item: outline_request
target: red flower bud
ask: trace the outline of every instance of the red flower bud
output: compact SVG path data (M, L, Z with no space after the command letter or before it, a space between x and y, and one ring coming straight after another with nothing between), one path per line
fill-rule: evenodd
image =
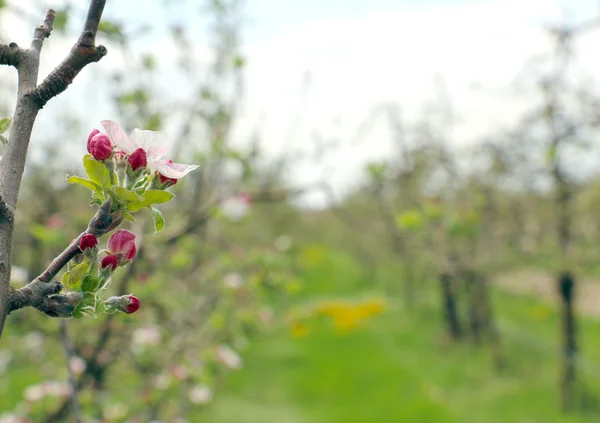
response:
M178 181L178 179L174 178L170 178L163 175L158 172L159 179L161 184L167 184L167 188L168 187L175 185ZM168 160L165 162L169 163L173 163L173 161L172 160Z
M106 268L110 266L112 271L114 271L118 265L118 258L114 255L108 255L101 260L101 266L103 269Z
M92 234L85 234L80 238L79 243L79 247L81 251L83 251L96 247L98 243L98 239Z
M127 306L125 306L124 312L128 314L132 314L136 312L140 307L140 300L136 297L132 295L131 294L128 298L130 302Z
M147 156L146 152L142 148L138 148L128 157L128 161L133 171L135 171L141 168L146 168L148 163L147 160Z
M108 241L108 248L111 253L116 254L122 254L128 260L133 260L136 254L135 238L135 234L127 230L118 230L112 234Z
M92 138L96 135L100 133L101 132L97 129L93 129L91 133L89 134L87 144L87 149L90 154L91 154L91 150L90 146Z
M122 159L128 154L125 151L121 150L117 150L116 152L115 150L115 158L118 159Z
M110 140L106 134L98 133L88 140L88 152L97 160L105 160L110 158L112 154L112 144Z

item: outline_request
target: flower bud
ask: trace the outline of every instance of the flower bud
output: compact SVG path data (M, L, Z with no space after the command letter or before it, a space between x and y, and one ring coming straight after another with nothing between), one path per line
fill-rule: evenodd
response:
M114 271L118 265L118 258L114 255L108 255L101 260L101 265L102 269L110 268L112 272L113 271Z
M110 140L106 134L98 133L89 140L88 145L88 151L95 159L100 161L108 159L111 157L113 148Z
M160 184L165 186L165 188L167 188L174 185L178 182L178 179L174 178L167 177L158 172L158 176L159 178ZM173 161L172 160L168 160L165 162L169 163L173 163Z
M108 241L108 248L111 253L116 255L121 254L126 260L131 261L136 256L135 234L134 234L128 230L121 229L112 234Z
M140 307L140 300L136 297L132 295L130 295L129 297L128 295L129 304L125 306L124 310L123 311L128 314L132 314L136 312Z
M147 156L146 152L142 148L138 148L129 156L127 160L133 171L135 171L139 169L146 168L148 163L147 160Z
M96 135L100 133L101 132L97 129L93 129L91 133L89 134L87 142L87 149L90 153L91 155L91 151L90 147L92 138Z
M80 238L79 243L79 247L81 251L84 251L96 247L98 243L98 239L92 234L86 233Z

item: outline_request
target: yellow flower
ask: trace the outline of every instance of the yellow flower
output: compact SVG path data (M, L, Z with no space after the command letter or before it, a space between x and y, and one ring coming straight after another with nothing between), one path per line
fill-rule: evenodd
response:
M309 331L308 327L305 323L296 321L297 322L293 322L291 328L292 336L296 338L306 337L307 336Z

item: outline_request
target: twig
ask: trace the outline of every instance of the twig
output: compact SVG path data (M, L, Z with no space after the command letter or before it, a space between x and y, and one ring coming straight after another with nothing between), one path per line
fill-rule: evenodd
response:
M77 74L88 64L98 61L107 54L106 48L102 45L95 47L95 39L98 28L106 0L91 0L87 18L85 22L83 30L76 44L74 45L69 54L63 62L49 74L39 86L29 94L40 109L51 99L66 90L68 86L72 83Z
M62 320L60 323L60 328L61 340L65 353L67 364L69 379L69 384L71 388L70 396L74 419L75 423L82 423L82 421L80 409L77 392L78 388L71 365L71 360L73 357L73 349L67 332L66 321Z
M79 246L79 240L86 233L90 233L98 237L102 236L120 224L123 218L119 216L115 217L111 212L112 200L108 199L104 202L90 222L86 231L79 235L60 255L55 258L44 272L27 285L19 289L10 288L7 297L7 313L24 307L31 306L51 317L71 317L74 307L80 299L78 293L72 292L62 295L57 295L63 288L63 284L52 279L77 255L81 253Z

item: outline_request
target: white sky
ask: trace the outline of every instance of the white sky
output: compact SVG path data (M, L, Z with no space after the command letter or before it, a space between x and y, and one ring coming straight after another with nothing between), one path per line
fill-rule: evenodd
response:
M295 149L313 151L311 133L317 130L327 137L338 137L342 142L335 152L318 164L296 166L290 175L299 185L324 178L333 184L338 193L355 184L365 161L388 157L392 151L392 141L387 132L385 120L376 123L359 144L351 142L358 128L378 105L395 101L409 121L423 115L424 105L436 100L435 77L443 78L458 123L451 135L452 141L461 146L511 124L527 104L531 93L515 88L514 81L523 73L528 60L547 52L550 45L542 27L549 22L579 22L596 16L600 11L598 0L573 0L566 3L564 16L558 1L544 0L425 1L381 0L247 0L246 13L251 19L242 39L248 63L246 73L246 99L235 134L239 143L245 140L249 131L259 125L265 150L274 155ZM72 109L84 114L84 127L97 127L101 119L109 118L118 121L103 98L103 88L95 82L103 69L122 66L123 57L110 55L84 70L69 90L46 106L35 129L33 145L56 126L56 112ZM135 1L108 0L106 16L141 23L152 21L174 22L193 15L189 9L173 7L166 12L158 1L145 1L143 10L136 10ZM600 72L600 57L596 53L600 38L599 29L577 40L578 66L591 74ZM9 35L20 44L28 44L32 29L18 20L5 18L0 23L0 33ZM45 43L41 75L47 73L57 61L51 57L62 57L72 44L51 39ZM134 54L151 49L163 51L167 63L170 51L161 31L134 44ZM185 93L186 87L176 83L165 67L158 84L165 93ZM198 55L210 55L202 41L205 22L196 19L193 24L199 29ZM307 71L312 75L309 92L301 97L302 80ZM15 75L9 69L0 69L0 81ZM292 138L288 135L300 110L300 117ZM11 0L27 8L31 1ZM51 7L64 2L60 1L46 1ZM78 0L73 3L85 5L86 1ZM84 153L84 142L78 148Z

